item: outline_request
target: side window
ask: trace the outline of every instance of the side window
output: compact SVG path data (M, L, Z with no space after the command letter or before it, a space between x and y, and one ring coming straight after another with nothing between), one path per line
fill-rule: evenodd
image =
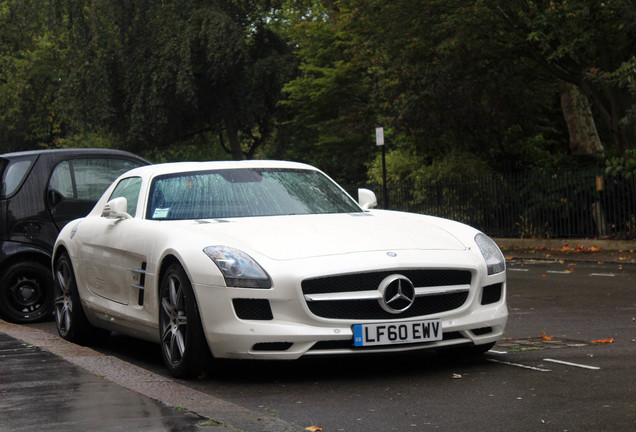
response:
M133 216L136 214L137 205L138 205L139 194L142 182L141 178L137 177L133 177L129 178L126 178L120 181L115 188L109 199L110 200L121 197L127 198L127 213Z
M64 198L74 198L76 194L74 191L70 165L68 161L64 161L56 166L51 176L49 183L49 189L52 189L59 193Z
M138 166L138 163L123 159L95 158L90 159L76 159L71 161L77 189L77 198L86 200L97 201L114 180L122 174L127 171Z
M139 163L124 159L102 158L87 158L83 159L74 159L62 162L56 166L51 176L49 183L49 188L54 190L61 194L62 198L73 198L88 201L96 202L115 179L125 172L131 169L139 166Z
M34 156L30 158L26 158L7 161L3 159L0 168L0 173L2 174L1 182L0 197L8 197L17 191L26 177L35 159Z

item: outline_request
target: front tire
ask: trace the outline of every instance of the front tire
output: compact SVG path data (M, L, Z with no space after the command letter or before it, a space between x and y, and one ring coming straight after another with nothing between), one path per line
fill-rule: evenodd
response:
M6 269L0 280L0 315L8 321L21 324L33 323L51 318L53 310L53 281L51 277L50 268L36 261L25 261L13 264Z
M59 335L64 339L72 342L81 344L87 342L92 332L92 327L85 314L82 307L71 261L67 254L64 252L56 262L54 270L55 280L55 302L54 307L56 323Z
M161 350L165 364L171 375L177 378L187 378L195 376L203 371L206 362L211 356L203 331L196 301L191 284L183 268L178 264L171 264L163 275L160 291L160 326Z

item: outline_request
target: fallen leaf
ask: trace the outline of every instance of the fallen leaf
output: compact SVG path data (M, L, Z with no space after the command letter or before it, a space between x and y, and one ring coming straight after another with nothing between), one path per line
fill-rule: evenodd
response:
M555 339L551 336L547 336L544 331L543 333L542 336L543 341L544 340L548 341L552 341Z
M615 338L610 338L612 339L603 339L591 341L592 344L606 344L613 343L615 340Z
M307 427L304 429L313 432L318 432L322 431L322 428L313 425L311 426Z
M461 379L462 377L462 375L460 374L454 373L452 377L454 379Z

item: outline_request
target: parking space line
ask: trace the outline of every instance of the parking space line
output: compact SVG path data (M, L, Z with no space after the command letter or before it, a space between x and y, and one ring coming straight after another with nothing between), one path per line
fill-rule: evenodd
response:
M556 363L570 366L588 369L594 370L598 370L602 369L600 367L585 365L559 360L546 358L547 359L543 359L544 361Z
M599 277L615 277L616 275L617 274L609 273L592 273L588 275L590 276Z
M515 363L507 362L494 359L488 359L488 361L507 365L512 366L528 369L536 371L545 372L549 372L552 370L531 366Z
M526 272L530 271L528 270L530 269L527 269L511 268L506 269L509 271Z

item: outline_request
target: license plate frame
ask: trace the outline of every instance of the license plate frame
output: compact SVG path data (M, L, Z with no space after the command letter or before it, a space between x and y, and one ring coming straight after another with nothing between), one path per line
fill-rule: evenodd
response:
M354 347L382 346L430 342L442 340L443 338L442 324L440 319L429 319L425 320L394 322L385 322L353 325L354 341Z

